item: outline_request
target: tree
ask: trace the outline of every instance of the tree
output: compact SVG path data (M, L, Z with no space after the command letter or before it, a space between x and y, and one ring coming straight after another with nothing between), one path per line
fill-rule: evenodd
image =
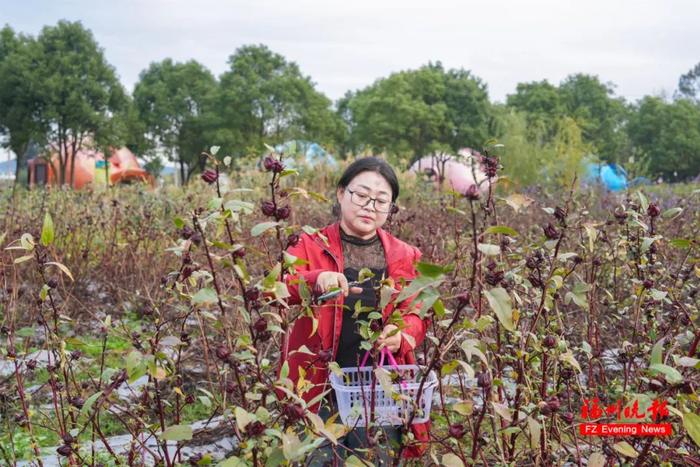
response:
M697 176L700 171L700 108L693 101L686 99L679 99L669 104L659 97L645 96L636 106L636 111L632 113L628 127L629 136L633 144L640 149L641 153L650 158L650 171L655 174L662 175L666 180L677 181Z
M126 95L112 66L107 63L102 50L97 44L91 32L83 27L80 22L60 21L56 26L43 28L38 38L40 57L40 86L43 105L41 116L43 127L47 129L47 141L57 146L59 155L58 178L60 183L73 183L76 153L89 143L104 150L120 144L123 138L122 127L112 120L116 114L123 110L126 102ZM71 174L70 181L66 177L67 172Z
M613 85L602 83L597 76L582 74L569 75L557 88L546 81L518 84L515 94L509 95L507 99L508 106L526 112L528 124L531 134L546 138L541 143L550 142L564 123L568 116L576 120L576 125L583 131L583 141L603 159L612 162L618 162L624 159L629 147L624 128L628 114L628 109L623 99L614 97Z
M408 155L413 161L431 152L445 151L455 153L464 146L479 147L486 140L490 106L485 84L465 70L451 70L446 72L439 62L424 66L419 69L395 73L350 96L347 103L343 102L343 108L351 121L350 139L355 147L361 149L363 145L374 151L384 151L396 156Z
M681 97L692 99L700 99L700 63L698 63L690 70L679 78L678 91Z
M194 172L200 161L200 153L209 146L206 120L211 109L211 101L216 88L216 80L209 70L194 60L183 63L175 63L170 59L166 59L161 62L151 64L148 69L142 72L134 90L134 101L136 109L148 135L151 150L164 150L170 160L179 164L181 180L186 181Z
M527 121L529 132L543 139L541 143L552 139L555 133L560 119L566 115L566 110L559 89L545 80L540 82L521 83L517 85L515 94L507 95L507 106L524 113Z
M574 118L583 131L584 141L592 145L594 151L597 151L601 159L611 162L619 162L626 159L625 152L628 147L624 128L628 114L627 106L622 98L615 98L612 85L602 83L597 76L582 74L574 74L566 78L559 87L562 101L566 109L566 114Z
M38 57L39 53L36 41L30 37L16 34L7 26L0 31L0 89L0 133L6 136L5 146L15 154L16 161L15 184L18 183L20 170L24 165L24 157L31 143L42 143L44 139L44 131L39 117L43 111L42 100L38 93L39 88L38 79L41 73Z
M264 149L264 143L276 144L293 139L308 139L327 145L334 142L341 127L338 116L331 110L331 101L324 95L316 90L310 78L302 74L296 63L287 61L284 57L273 52L264 45L250 45L239 48L228 60L229 70L221 76L217 115L220 119L216 143L224 147L224 152L237 155L250 154L260 154Z

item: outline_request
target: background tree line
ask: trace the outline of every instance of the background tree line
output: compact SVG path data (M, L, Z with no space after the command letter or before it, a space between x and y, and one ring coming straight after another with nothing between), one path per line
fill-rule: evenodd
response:
M349 92L335 103L318 90L310 77L303 74L297 65L263 45L244 45L229 57L227 70L218 78L194 59L182 64L167 58L143 70L131 95L125 90L91 32L77 22L60 21L57 25L44 27L37 37L21 34L6 25L0 32L0 137L17 158L18 171L31 143L46 151L51 147L60 150L59 175L64 182L71 155L85 143L101 149L123 144L148 160L150 169L158 172L164 159L177 164L183 180L202 170L199 154L211 145L219 145L220 153L237 157L256 156L265 151L264 143L275 144L292 139L314 140L342 158L357 154L383 152L395 162L406 165L424 155L438 151L454 153L462 147L478 148L491 136L505 142L503 154L509 176L520 184L534 183L569 172L586 154L596 154L601 160L634 166L636 174L676 181L691 179L700 173L700 63L680 78L673 100L649 95L633 103L615 95L614 86L588 74L573 74L557 85L546 81L520 83L504 104L490 102L486 83L466 69L445 69L439 61L378 79L364 89Z

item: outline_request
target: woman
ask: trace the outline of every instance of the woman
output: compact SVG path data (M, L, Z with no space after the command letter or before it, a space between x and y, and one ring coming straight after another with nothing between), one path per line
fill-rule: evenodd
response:
M382 277L394 278L396 290L400 288L402 279L409 281L417 275L413 264L422 256L420 251L393 236L381 228L385 224L399 194L399 184L395 173L389 164L379 158L369 157L356 160L345 170L338 183L336 193L339 210L339 221L328 226L313 235L303 234L299 243L288 250L289 254L308 261L285 278L290 293L289 304L300 303L300 282L304 281L309 289L317 296L334 288L342 288L342 293L338 297L324 302L314 308L314 317L301 317L295 321L291 330L282 342L282 364L287 361L288 377L297 385L301 369L310 389L302 395L305 401L312 401L331 387L328 381L328 362L335 361L342 367L358 366L364 352L360 347L362 340L357 330L353 314L357 300L361 301L363 307L377 308L376 298L373 288ZM413 349L424 340L427 324L412 309L412 297L400 304L404 325L400 330L393 324L385 324L377 344L390 350L399 364L415 363ZM355 428L340 442L350 449L365 447L367 436L363 429ZM308 408L326 419L338 410L327 405L333 403L333 397L327 397L325 401L315 403ZM348 284L357 280L359 271L364 268L370 268L375 275L372 280L353 287ZM412 428L418 440L427 440L427 425L414 424ZM394 428L383 429L388 441L398 442L399 431ZM406 448L403 455L410 458L419 455L422 449ZM393 312L394 304L389 304L382 312L384 320ZM314 354L295 352L304 345ZM384 462L388 460L389 449L383 451Z

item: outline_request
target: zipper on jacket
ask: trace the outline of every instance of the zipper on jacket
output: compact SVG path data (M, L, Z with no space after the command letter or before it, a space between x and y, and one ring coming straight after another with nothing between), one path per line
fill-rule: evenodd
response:
M339 261L333 253L323 245L317 241L318 237L314 236L314 240L322 249L324 253L332 258L336 266L337 272L342 273L339 269L340 269L340 265ZM334 304L333 317L333 325L332 332L333 330L332 348L333 356L335 359L336 350L336 324L337 308Z

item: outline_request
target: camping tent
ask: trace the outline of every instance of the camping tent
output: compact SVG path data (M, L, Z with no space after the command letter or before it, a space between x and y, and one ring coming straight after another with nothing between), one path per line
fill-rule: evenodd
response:
M486 178L485 173L481 170L481 166L477 156L470 149L466 148L460 151L458 156L442 153L437 153L433 155L424 156L413 164L409 170L414 173L423 173L438 185L438 176L444 168L444 187L449 188L460 193L465 193L470 186L478 184L481 190L486 189L487 184L482 183ZM475 165L472 172L472 163Z
M338 163L333 156L321 147L318 143L300 140L291 140L275 146L275 151L283 155L282 161L286 167L293 168L300 162L309 166L313 167L319 164L325 164L333 168L338 168Z
M609 190L615 192L624 190L628 188L627 175L626 171L620 165L609 163L587 162L584 182L591 184L597 183L602 185Z
M154 183L153 177L140 166L136 157L129 149L124 147L111 150L111 155L106 164L103 152L87 149L81 149L76 153L75 162L75 175L73 179L73 187L79 189L88 185L127 183L135 181L140 181L152 184ZM51 163L44 157L36 157L29 160L28 182L30 186L36 185L59 184L58 176L59 158L57 151L53 151L50 158ZM71 179L71 168L69 157L65 173L67 182Z

